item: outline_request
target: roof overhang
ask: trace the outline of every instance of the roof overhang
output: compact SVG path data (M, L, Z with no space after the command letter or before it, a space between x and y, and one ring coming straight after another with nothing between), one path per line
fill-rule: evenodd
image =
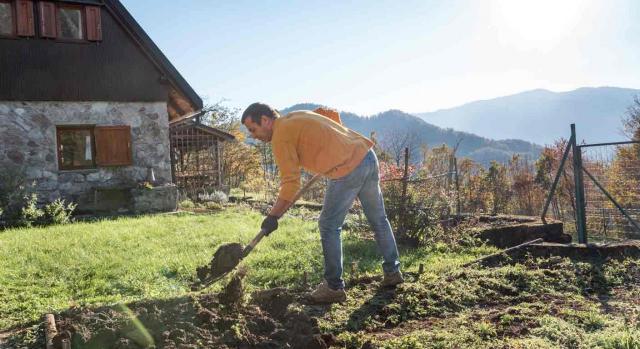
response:
M72 2L99 5L104 4L114 17L130 35L146 55L163 74L161 80L170 85L168 100L168 111L170 120L201 110L203 107L203 101L146 33L124 6L119 0L68 0Z

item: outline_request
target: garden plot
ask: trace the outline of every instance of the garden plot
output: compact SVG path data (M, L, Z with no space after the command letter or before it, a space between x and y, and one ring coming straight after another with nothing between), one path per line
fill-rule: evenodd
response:
M508 264L485 267L456 268L444 273L407 274L407 282L397 288L379 288L379 278L367 276L350 280L348 284L349 299L344 304L327 306L309 304L304 298L302 288L274 288L247 294L243 292L244 271L231 277L222 292L197 294L160 301L142 301L113 307L75 308L56 314L58 333L55 344L69 338L73 348L206 348L386 348L479 347L619 348L624 343L640 344L640 328L638 316L640 312L640 263L635 259L574 261L562 257L540 258L523 257Z

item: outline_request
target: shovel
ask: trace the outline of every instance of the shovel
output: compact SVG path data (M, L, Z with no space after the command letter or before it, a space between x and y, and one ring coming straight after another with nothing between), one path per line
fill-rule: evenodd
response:
M242 260L248 256L265 235L265 231L261 230L246 247L242 247L241 243L230 243L220 246L214 255L209 265L203 266L197 268L197 274L200 281L195 283L191 287L192 291L200 290L207 287L225 276L235 268ZM289 205L283 212L283 216L288 210L322 175L316 174L298 191Z

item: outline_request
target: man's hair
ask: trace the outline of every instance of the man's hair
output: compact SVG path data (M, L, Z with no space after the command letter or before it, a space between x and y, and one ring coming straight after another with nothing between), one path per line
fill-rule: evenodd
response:
M252 104L248 107L246 109L243 113L240 121L244 124L245 120L250 117L254 123L259 124L261 123L261 116L264 115L272 119L275 119L279 117L279 113L268 105L260 102L257 102Z

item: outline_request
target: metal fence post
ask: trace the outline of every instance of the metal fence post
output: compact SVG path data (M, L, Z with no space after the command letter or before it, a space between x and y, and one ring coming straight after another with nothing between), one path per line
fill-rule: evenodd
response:
M578 243L585 244L587 243L586 220L584 186L582 170L582 159L581 148L577 146L577 139L576 135L575 124L571 124L571 134L573 153L574 176L576 203L576 225L578 236Z

